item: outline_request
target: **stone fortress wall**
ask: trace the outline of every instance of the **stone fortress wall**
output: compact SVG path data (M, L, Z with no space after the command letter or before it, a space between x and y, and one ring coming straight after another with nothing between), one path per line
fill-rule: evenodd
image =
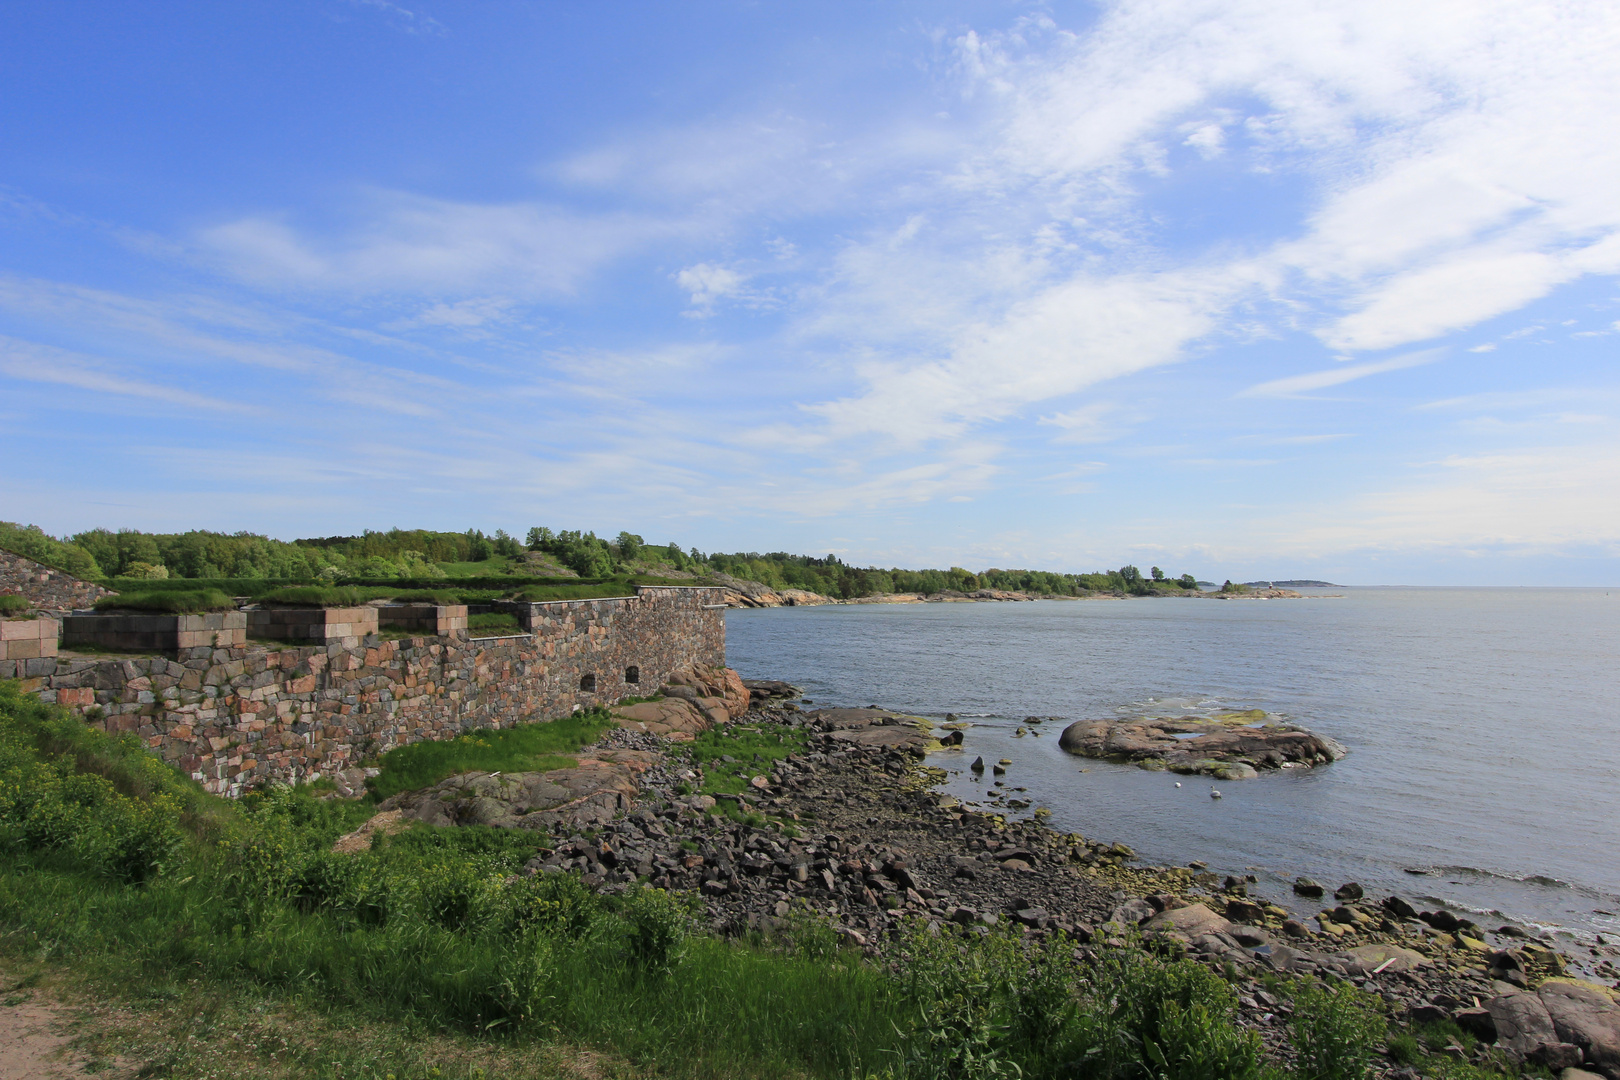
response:
M105 731L134 733L159 754L217 794L234 795L263 780L302 781L328 776L398 745L567 715L578 706L609 705L627 696L651 695L671 676L686 670L721 668L726 663L722 588L639 587L634 597L528 604L527 633L476 639L465 632L389 640L373 635L318 645L179 648L172 655L58 657L0 661L0 678L18 678L25 691L70 709Z

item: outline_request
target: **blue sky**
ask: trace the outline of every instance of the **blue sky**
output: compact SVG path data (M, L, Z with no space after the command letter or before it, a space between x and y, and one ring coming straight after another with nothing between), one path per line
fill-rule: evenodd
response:
M391 527L580 527L709 549L835 552L855 563L1087 570L1133 562L1211 578L1320 577L1352 583L1620 584L1620 16L1610 3L1013 2L572 4L269 0L255 4L5 4L0 65L0 516L63 533L90 527L250 529L285 538Z

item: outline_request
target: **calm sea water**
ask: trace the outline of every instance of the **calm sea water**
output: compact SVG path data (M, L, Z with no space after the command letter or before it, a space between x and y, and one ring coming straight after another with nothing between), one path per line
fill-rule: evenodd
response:
M1262 893L1297 908L1287 884L1303 873L1332 888L1351 879L1374 891L1581 932L1620 933L1620 589L1334 589L1300 601L1156 599L821 607L727 612L729 662L747 677L784 679L803 687L817 705L876 705L941 719L950 711L971 722L963 751L935 753L930 761L952 773L946 791L982 803L988 789L965 769L974 756L1013 759L1004 781L1052 812L1052 825L1101 840L1126 842L1152 863L1208 862L1217 872L1257 875ZM1056 746L1062 725L1074 719L1257 707L1336 738L1351 752L1327 768L1221 783L1071 757ZM1050 717L1037 737L1014 737L1028 715Z

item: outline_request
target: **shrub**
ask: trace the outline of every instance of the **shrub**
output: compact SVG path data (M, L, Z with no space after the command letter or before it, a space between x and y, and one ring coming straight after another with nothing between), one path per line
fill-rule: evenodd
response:
M235 604L231 597L216 589L169 590L129 594L117 594L101 598L93 605L97 611L122 610L185 614L230 610L235 610Z
M1076 1024L1075 1036L1063 1050L1080 1072L1100 1078L1132 1078L1146 1075L1163 1080L1259 1080L1267 1075L1258 1035L1236 1026L1236 995L1231 986L1198 964L1185 960L1165 962L1134 950L1118 949L1104 953L1090 970L1091 988Z
M1363 1080L1371 1074L1372 1059L1386 1032L1386 1023L1374 998L1347 985L1336 989L1310 981L1301 981L1293 993L1294 1014L1291 1025L1297 1058L1295 1073L1299 1080Z
M0 617L18 615L30 610L32 605L27 598L16 594L5 594L0 596Z
M682 958L694 915L690 900L668 891L644 887L633 892L621 912L629 926L628 946L631 958L639 965L650 972L665 973L677 966Z
M0 849L16 852L63 852L88 869L121 882L142 883L169 867L185 844L180 824L183 800L164 790L125 794L109 776L80 771L77 756L52 737L53 720L59 728L62 719L38 702L21 699L14 682L0 683ZM105 735L80 740L84 749L109 741ZM109 773L120 774L107 762Z

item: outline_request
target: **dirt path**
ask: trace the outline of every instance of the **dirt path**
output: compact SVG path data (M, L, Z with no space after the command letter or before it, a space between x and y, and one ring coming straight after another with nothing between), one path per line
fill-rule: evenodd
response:
M103 1079L122 1073L116 1067L109 1071L101 1062L93 1075L86 1067L90 1064L70 1047L74 1037L71 1031L77 1021L76 1011L35 988L15 989L0 999L0 1080L68 1080L95 1075Z

